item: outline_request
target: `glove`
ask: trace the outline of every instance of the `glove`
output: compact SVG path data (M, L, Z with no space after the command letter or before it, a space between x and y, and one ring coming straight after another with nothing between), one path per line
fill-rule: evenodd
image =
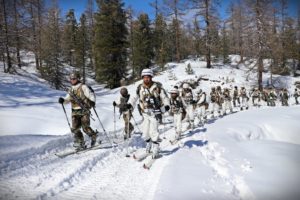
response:
M95 102L91 101L90 100L90 105L91 107L95 107Z
M170 106L168 104L167 106L166 104L165 109L166 112L170 110Z
M60 97L59 96L58 103L63 104L64 102L64 98Z
M127 107L129 110L132 109L132 105L131 104L127 104Z
M113 106L115 107L117 105L115 101L113 101Z

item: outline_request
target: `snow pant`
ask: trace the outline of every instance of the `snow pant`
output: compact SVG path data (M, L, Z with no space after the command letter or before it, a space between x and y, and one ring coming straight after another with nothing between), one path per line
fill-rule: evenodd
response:
M252 97L252 100L253 106L260 106L260 98L258 97Z
M174 115L174 124L176 133L175 138L179 138L181 134L182 130L182 113L180 112L175 114Z
M82 128L85 133L93 140L96 140L97 134L90 126L90 113L87 113L81 110L72 110L72 126L71 130L73 134L74 132L74 146L79 145L83 145L84 143L84 138L80 128Z
M240 104L240 99L237 97L233 97L233 104L235 108L237 106L236 102L237 102L239 106Z
M126 112L123 112L123 118L125 126L124 131L125 129L124 134L125 132L124 137L126 139L131 137L131 132L132 132L134 128L130 121L131 117L131 115L130 111Z
M275 99L269 99L269 106L276 106L275 101Z
M150 138L152 142L156 142L158 139L159 134L158 131L158 123L159 125L157 118L156 118L154 113L143 113L143 120L142 125L143 139L146 141L148 141Z
M146 152L152 152L152 157L154 158L158 155L159 151L159 147L158 138L159 137L158 128L159 122L157 118L153 112L149 112L145 113L142 113L143 117L142 130L143 134L143 138L146 142Z
M246 107L247 109L248 105L248 98L246 97L241 97L241 107Z
M288 106L288 99L282 99L282 106Z
M206 119L206 112L205 105L203 105L197 108L197 116L199 120L199 122L204 123Z
M186 112L187 119L192 129L194 125L194 109L193 104L189 104L188 106L187 104L186 110L185 108Z
M298 100L298 96L295 96L295 102L297 106L299 104Z
M229 100L225 100L223 104L223 110L226 115L226 111L229 110L231 111L229 112L232 112L232 108L231 101Z
M219 109L219 104L216 102L211 102L210 107L210 111L213 115L215 111L216 112L217 111L218 113Z

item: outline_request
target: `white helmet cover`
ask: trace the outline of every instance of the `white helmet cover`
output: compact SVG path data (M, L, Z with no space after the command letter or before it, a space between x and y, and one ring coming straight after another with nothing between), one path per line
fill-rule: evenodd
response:
M141 75L141 77L145 76L149 76L153 77L153 71L151 69L145 68L147 69L143 69Z

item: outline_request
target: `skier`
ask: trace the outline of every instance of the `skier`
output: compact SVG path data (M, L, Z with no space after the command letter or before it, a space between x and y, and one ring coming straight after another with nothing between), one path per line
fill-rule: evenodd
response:
M243 110L243 108L248 109L248 105L249 97L247 96L247 92L245 88L246 87L241 87L240 93L241 103L241 108L239 109Z
M120 91L121 96L117 100L113 102L113 106L115 107L115 106L119 107L120 117L122 114L125 126L124 130L124 140L125 140L131 137L131 132L132 132L134 128L132 124L130 122L132 112L132 108L131 104L128 104L128 99L129 101L130 96L128 93L128 92L127 88L123 87Z
M219 106L219 107L218 113L221 115L223 115L223 110L224 104L223 106L224 102L224 97L223 95L221 86L217 86L216 90L217 98L217 102Z
M174 139L177 140L180 138L182 131L182 120L184 119L185 115L185 111L183 102L180 96L179 97L179 93L178 89L174 88L170 90L171 99L170 97L170 112L169 110L170 115L174 117L174 121L175 131L176 131Z
M80 75L77 71L70 74L71 89L70 87L67 94L64 98L60 97L57 101L61 104L71 103L72 111L72 126L71 130L74 135L74 146L76 151L78 151L86 148L83 135L80 128L82 128L85 133L91 138L91 146L94 146L96 144L97 132L93 130L90 126L90 117L91 113L90 109L95 106L95 102L96 98L93 92L89 89L87 85L81 83L80 79Z
M239 94L238 87L236 86L234 87L233 96L233 104L235 108L237 106L236 101L240 107L240 103Z
M268 101L269 99L269 106L276 106L276 103L275 102L277 98L277 95L274 89L272 88L270 88L268 96L269 96Z
M288 92L286 88L284 88L283 90L282 88L280 95L282 106L288 106L289 93Z
M194 104L195 102L193 98L193 93L191 88L189 84L188 83L184 83L182 87L183 89L181 95L182 100L184 104L185 105L186 105L187 119L189 123L188 130L189 128L193 129L194 127Z
M223 107L224 111L223 109L225 115L226 115L226 111L229 110L230 114L233 110L232 111L231 99L230 92L228 88L224 88L223 94L224 102Z
M143 117L143 121L142 126L143 137L147 144L146 147L146 153L152 153L152 157L155 158L158 156L159 150L159 143L158 122L159 118L156 116L163 111L167 112L170 108L169 104L169 100L161 84L152 80L153 76L153 73L151 69L143 69L141 75L144 82L137 87L136 95L130 98L130 102L133 108L134 108L139 99L139 103ZM161 107L163 103L164 107Z
M297 88L295 88L294 96L296 105L298 105L299 104L298 99L298 98L300 95L300 91L297 90Z
M197 111L197 116L199 120L198 126L203 126L206 121L207 117L206 114L206 110L208 107L208 103L206 101L206 93L201 90L203 89L199 89L199 91L197 93L197 105L196 103L197 107L196 109Z
M259 107L260 106L261 96L261 92L257 89L259 88L255 88L252 93L251 98L252 96L252 100L253 106L255 106Z
M216 117L215 115L215 111L219 112L218 96L217 92L215 88L216 87L212 87L211 89L210 96L211 104L210 108L211 110L211 114L215 117Z

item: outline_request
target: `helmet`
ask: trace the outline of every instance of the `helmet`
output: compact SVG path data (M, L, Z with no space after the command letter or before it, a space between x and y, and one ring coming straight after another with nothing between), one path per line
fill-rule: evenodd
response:
M174 88L172 88L169 93L172 94L179 94L179 93L178 89Z
M236 89L239 87L235 86L233 87Z
M127 88L123 87L122 87L120 91L120 94L125 97L126 96L128 95L128 91Z
M188 89L189 88L189 84L188 83L184 83L182 87L184 88L182 89Z
M80 78L80 73L76 71L72 72L70 75L70 79L78 79L78 81L81 77Z
M143 69L141 73L141 77L145 76L149 76L153 77L153 71L151 69L147 68L145 69Z
M201 94L202 93L202 89L198 89L200 90L196 93Z

